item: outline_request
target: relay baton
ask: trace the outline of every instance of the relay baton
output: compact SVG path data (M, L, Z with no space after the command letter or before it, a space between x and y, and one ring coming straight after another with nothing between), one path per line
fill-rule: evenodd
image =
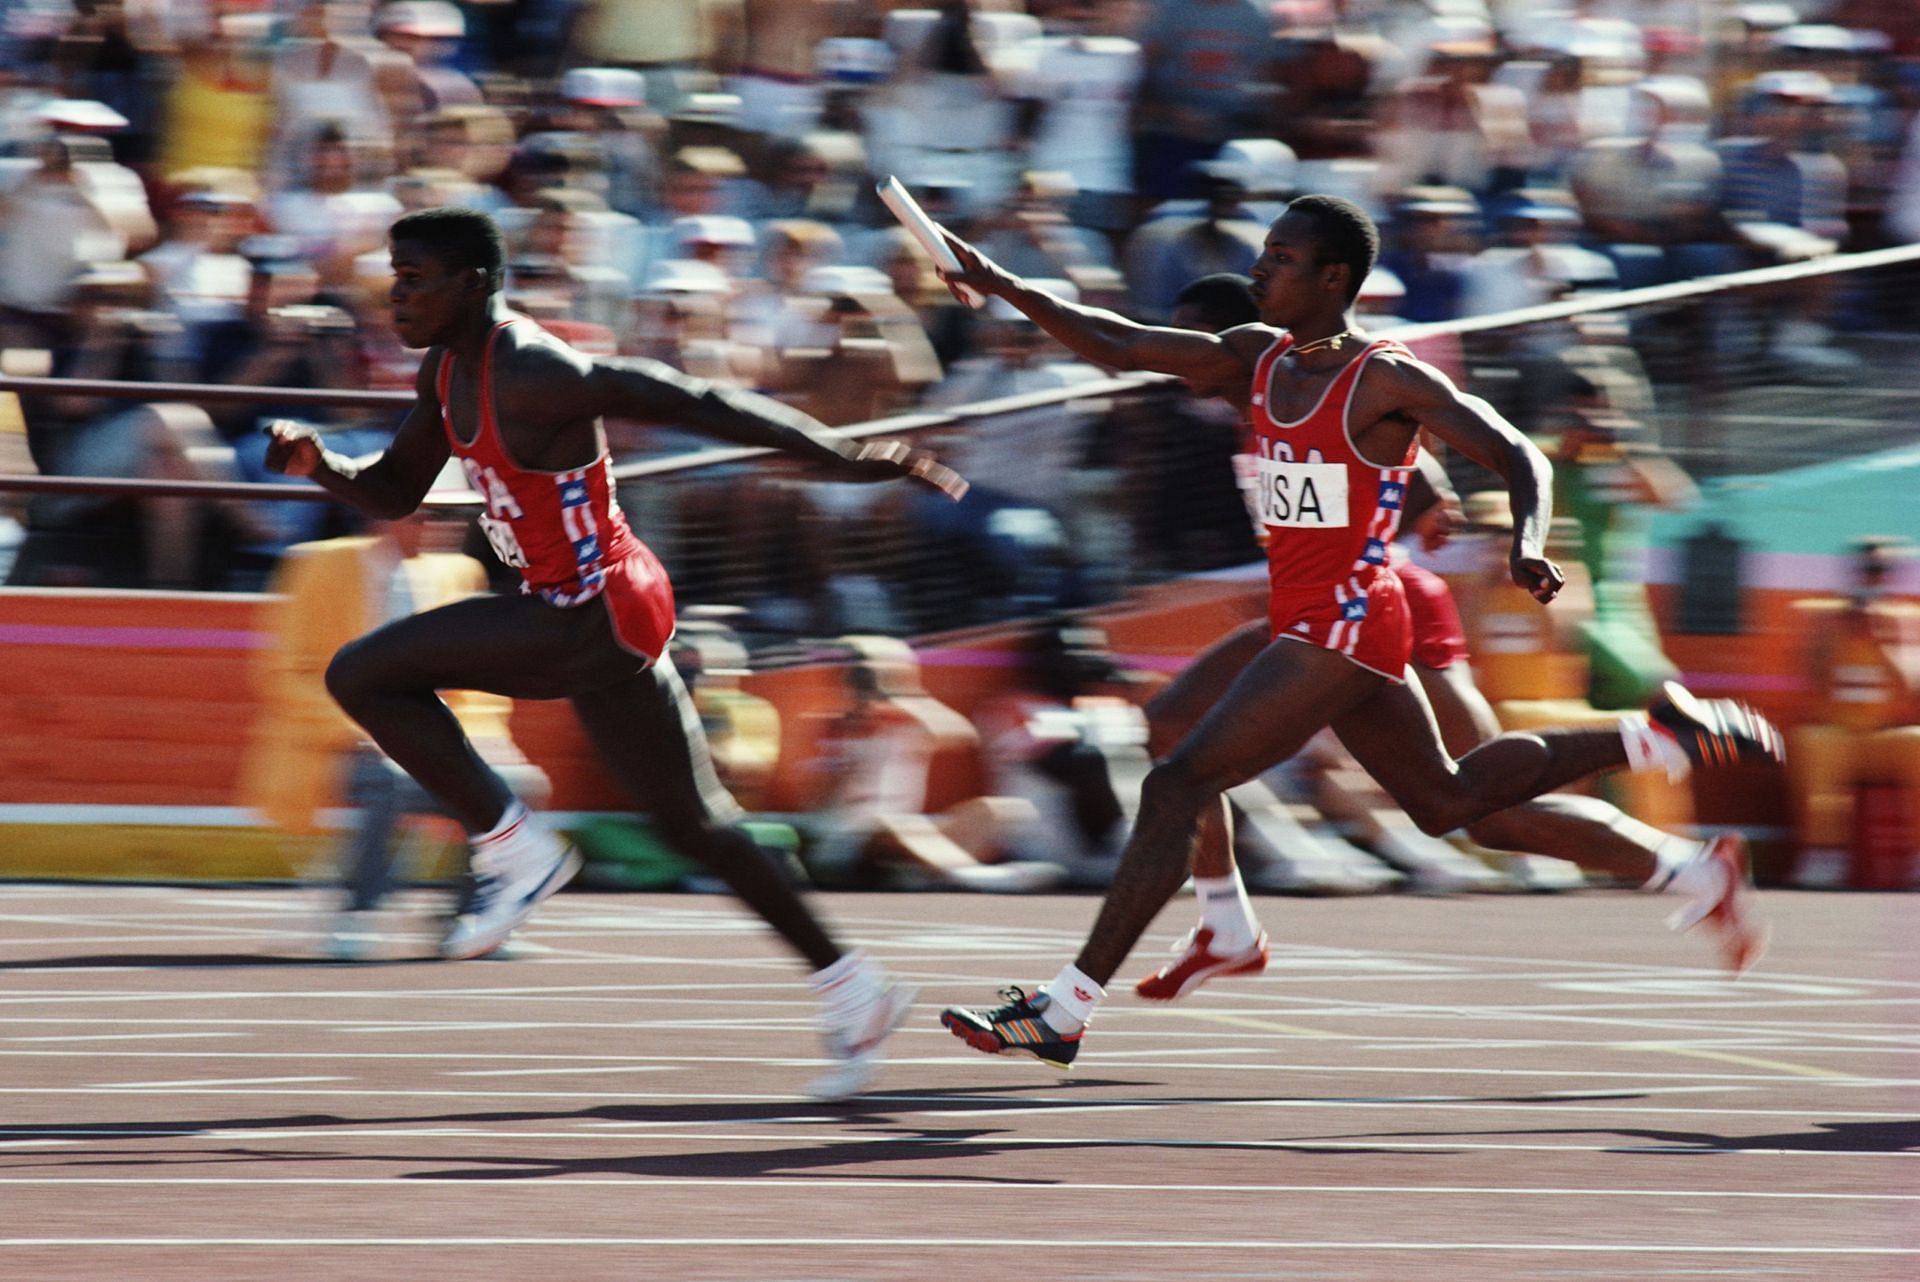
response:
M890 176L875 186L878 196L896 218L930 254L939 268L946 272L960 273L963 267L947 242L941 228L930 218L896 177ZM965 285L958 285L954 289L970 307L979 308L986 300L979 292Z

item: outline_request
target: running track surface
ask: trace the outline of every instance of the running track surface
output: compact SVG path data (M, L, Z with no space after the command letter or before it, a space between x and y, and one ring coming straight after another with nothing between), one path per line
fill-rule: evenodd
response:
M0 885L0 1278L30 1282L536 1278L785 1282L910 1278L1177 1279L1920 1279L1919 967L1908 898L1770 893L1774 953L1738 985L1716 978L1700 940L1665 933L1662 903L1622 892L1458 899L1258 900L1277 945L1266 976L1218 983L1172 1008L1133 1000L1129 984L1190 921L1192 901L1176 900L1125 972L1071 1074L970 1052L936 1023L939 1006L1052 976L1096 908L1091 897L822 896L829 917L923 989L872 1092L847 1106L806 1103L795 1088L821 1067L800 969L726 898L568 893L547 904L516 960L339 965L298 959L289 933L319 901L301 891Z

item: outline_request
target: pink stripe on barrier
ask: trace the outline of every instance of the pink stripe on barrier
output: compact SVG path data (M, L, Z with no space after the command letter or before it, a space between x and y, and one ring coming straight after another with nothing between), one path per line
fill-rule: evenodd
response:
M0 624L0 644L58 646L85 648L133 648L247 650L264 647L269 642L265 634L249 630L148 627L104 627L16 624Z
M1719 691L1764 691L1772 693L1803 693L1811 687L1805 677L1793 674L1687 672L1681 675L1680 682L1694 693L1709 693Z
M992 650L975 650L958 647L917 650L917 658L923 667L987 668L1004 669L1017 667L1023 660L1016 651ZM1191 656L1115 654L1113 658L1117 666L1123 670L1166 672L1182 671L1192 660Z

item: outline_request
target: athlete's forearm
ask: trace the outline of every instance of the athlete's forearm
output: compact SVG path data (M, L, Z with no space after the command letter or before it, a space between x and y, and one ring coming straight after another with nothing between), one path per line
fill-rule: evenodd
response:
M734 444L768 447L830 465L854 459L859 443L804 413L773 398L691 377L658 362L627 357L599 361L602 371L614 381L615 393L604 412L675 424Z
M1136 339L1148 333L1148 329L1110 311L1067 302L1014 276L998 284L997 294L1082 359L1107 368L1129 370L1143 367L1136 363Z
M320 462L309 478L337 499L379 520L394 520L408 515L418 509L422 494L409 491L390 466L381 466L387 461L384 454L364 462L322 447Z
M1503 471L1507 484L1510 508L1514 522L1514 549L1521 555L1543 557L1552 519L1552 480L1551 465L1544 454L1528 440L1516 433L1514 447L1509 451Z

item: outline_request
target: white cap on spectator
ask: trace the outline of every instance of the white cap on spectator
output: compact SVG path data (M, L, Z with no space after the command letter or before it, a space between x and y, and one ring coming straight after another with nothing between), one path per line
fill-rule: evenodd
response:
M1250 194L1276 194L1292 192L1298 164L1296 153L1286 144L1276 139L1255 138L1233 140L1225 143L1212 159L1200 163L1196 168L1211 177L1235 182Z
M447 0L393 0L378 11L375 20L376 31L438 39L459 39L465 35L465 19L460 10Z
M690 215L676 218L671 227L674 242L682 247L698 244L706 244L730 247L751 247L757 242L752 227L745 219L726 215Z
M1854 52L1856 48L1854 34L1845 27L1832 24L1808 23L1798 23L1776 30L1769 38L1771 48L1802 52L1846 55Z
M1754 97L1774 97L1809 103L1827 102L1833 98L1833 83L1824 75L1816 72L1797 70L1776 70L1761 74L1753 80L1750 89Z
M809 269L802 278L801 287L805 293L820 295L855 295L891 293L893 288L890 278L877 268L858 265L821 265Z
M647 101L644 80L639 72L625 68L595 67L577 67L566 71L560 83L560 96L570 102L603 107L632 107L644 105Z
M725 272L713 264L698 260L670 259L658 263L649 273L640 292L644 294L723 294L731 291L731 284Z
M1030 279L1025 282L1031 287L1041 290L1069 303L1079 303L1080 291L1070 280L1055 278ZM1003 298L995 296L988 299L985 309L985 315L992 319L1019 321L1027 320L1024 314Z
M883 41L869 38L834 37L822 41L815 47L815 64L818 74L828 80L846 84L866 84L884 80L892 71L895 59L894 51Z
M1365 279L1356 297L1359 302L1384 305L1389 311L1405 297L1406 289L1402 279L1387 267L1376 265Z
M128 119L104 103L94 100L72 99L52 99L40 104L35 113L38 119L57 131L85 132L118 130L128 126Z
M1039 18L1023 12L997 11L982 11L972 14L971 32L983 51L998 50L1039 38L1044 34Z

